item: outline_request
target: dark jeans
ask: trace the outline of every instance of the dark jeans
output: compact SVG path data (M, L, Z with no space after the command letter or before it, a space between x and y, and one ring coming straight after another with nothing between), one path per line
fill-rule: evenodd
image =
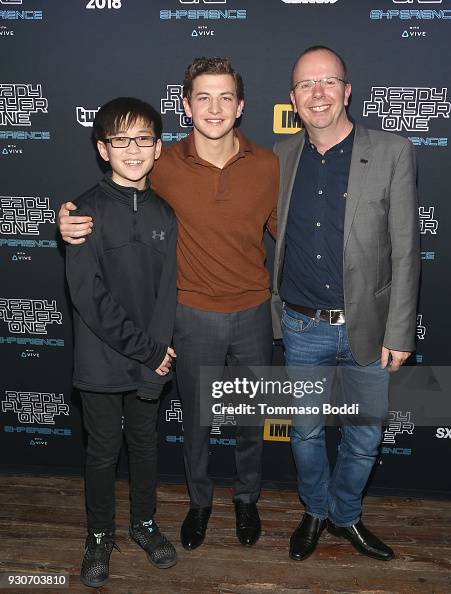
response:
M174 347L177 354L177 382L183 408L184 444L184 460L187 483L192 507L204 507L212 505L213 483L208 474L210 427L200 425L200 388L199 384L200 366L225 367L227 360L233 360L234 365L270 365L272 353L272 331L269 300L258 306L242 311L231 313L218 313L191 308L178 304L174 334ZM234 500L246 503L255 502L259 497L261 482L261 467L263 442L262 427L237 426L236 431L237 444L235 450L236 476L234 487Z
M153 518L156 502L157 448L157 421L159 401L147 401L138 399L135 392L109 394L103 393L81 392L83 411L84 425L88 435L88 440L86 452L85 485L88 525L88 530L97 532L114 529L115 501L114 491L115 487L116 468L122 444L122 432L124 431L128 447L129 459L131 513L131 522Z

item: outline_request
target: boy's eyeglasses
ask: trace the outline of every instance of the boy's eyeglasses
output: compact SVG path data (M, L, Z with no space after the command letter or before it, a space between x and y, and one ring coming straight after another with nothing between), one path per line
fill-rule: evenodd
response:
M132 140L135 142L138 147L153 147L157 139L153 136L140 136L132 138L130 137L121 137L120 136L116 137L108 138L103 142L110 143L113 148L128 148Z
M323 89L328 88L332 88L336 87L340 82L347 85L346 81L338 77L333 76L327 77L317 80L312 79L310 80L305 80L297 81L294 85L292 89L294 92L297 88L301 91L307 91L311 90L315 87L316 83L320 83L320 85Z

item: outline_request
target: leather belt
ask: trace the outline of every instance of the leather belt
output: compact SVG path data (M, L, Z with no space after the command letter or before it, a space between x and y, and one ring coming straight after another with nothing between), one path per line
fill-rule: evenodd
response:
M329 310L323 309L319 311L319 319L326 321L331 325L340 325L345 324L345 313L343 309L333 309ZM318 310L311 308L297 305L289 303L286 303L287 307L310 318L316 318Z

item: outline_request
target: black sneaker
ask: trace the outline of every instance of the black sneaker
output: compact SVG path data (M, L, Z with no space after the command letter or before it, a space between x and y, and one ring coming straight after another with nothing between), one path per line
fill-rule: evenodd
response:
M85 586L97 588L104 585L109 580L109 562L113 547L119 550L117 546L114 542L114 532L102 532L96 533L90 532L86 539L84 556L82 561L80 577L81 581Z
M155 521L151 520L147 521L142 521L131 525L129 531L130 537L140 546L145 550L150 561L158 568L168 568L174 566L177 561L177 556L176 551L173 545L165 536L161 534Z

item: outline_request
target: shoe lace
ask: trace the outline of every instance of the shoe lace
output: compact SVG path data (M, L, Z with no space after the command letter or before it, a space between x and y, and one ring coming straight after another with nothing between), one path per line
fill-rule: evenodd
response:
M121 552L120 548L114 540L114 538L112 535L105 532L100 532L98 533L93 533L94 538L97 546L104 546L106 549L110 546Z
M199 523L205 526L207 525L210 517L211 508L194 508L189 511L187 518L188 521L191 522Z
M142 527L148 529L151 535L152 534L157 530L156 524L153 520L149 520L147 521L143 521L141 524Z
M155 547L159 547L166 544L167 540L160 532L157 523L153 520L149 520L147 521L140 521L137 525L135 524L132 528L133 537L145 550L154 551Z
M251 515L250 510L246 508L242 508L239 512L239 514L241 522L245 522L250 519Z
M239 505L237 508L237 513L240 525L245 525L250 521L254 520L255 518L255 510L249 505L244 505Z

